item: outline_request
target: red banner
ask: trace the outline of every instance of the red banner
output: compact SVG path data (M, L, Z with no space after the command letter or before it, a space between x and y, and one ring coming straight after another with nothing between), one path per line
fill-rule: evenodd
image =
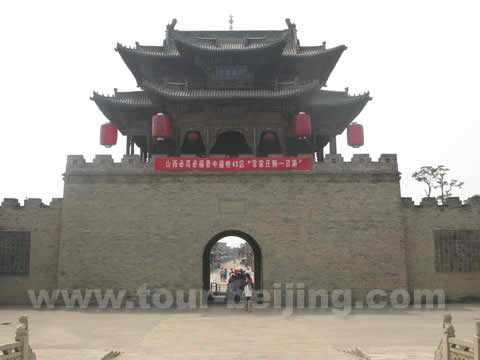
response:
M227 158L211 158L189 157L155 157L155 170L160 171L280 171L303 170L312 170L312 157L261 157Z

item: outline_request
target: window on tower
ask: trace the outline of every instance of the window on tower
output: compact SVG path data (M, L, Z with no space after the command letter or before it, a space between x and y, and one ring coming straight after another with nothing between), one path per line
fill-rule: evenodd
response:
M29 272L30 250L30 232L24 231L0 231L0 275L27 275Z

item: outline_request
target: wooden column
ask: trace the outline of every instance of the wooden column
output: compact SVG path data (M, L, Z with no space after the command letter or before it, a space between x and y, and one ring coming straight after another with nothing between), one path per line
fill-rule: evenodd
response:
M126 155L130 155L130 150L131 136L127 135L126 140Z
M146 162L150 162L150 160L152 156L152 138L151 136L147 136L147 149L146 158Z
M206 132L205 146L206 156L209 157L210 155L211 146L210 143L210 134L209 129L207 126L205 134Z
M323 162L324 158L324 148L322 147L318 147L317 152L317 161L322 162Z
M330 137L330 154L337 154L337 153L336 136L334 135Z

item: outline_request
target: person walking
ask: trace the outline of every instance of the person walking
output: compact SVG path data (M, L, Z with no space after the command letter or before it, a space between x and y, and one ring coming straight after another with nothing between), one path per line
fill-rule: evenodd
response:
M252 285L252 281L250 280L248 280L245 285L243 291L246 301L246 310L247 312L251 312L251 303L253 292Z

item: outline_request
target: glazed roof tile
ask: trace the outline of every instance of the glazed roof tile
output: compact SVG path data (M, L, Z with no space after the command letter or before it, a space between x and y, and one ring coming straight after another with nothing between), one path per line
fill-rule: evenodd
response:
M226 96L232 97L240 92L244 92L244 98L251 96L263 96L269 98L274 94L279 95L279 91L285 95L289 94L291 97L292 91L288 92L284 89L278 91L268 90L227 90L205 89L192 89L188 90L174 89L170 87L161 87L162 93L168 93L167 97L182 98L194 95L195 98L210 99ZM369 92L353 96L344 91L337 91L321 90L317 88L308 104L309 106L314 107L342 106L359 102L363 102L371 100ZM98 104L106 104L114 106L151 107L156 107L144 91L120 92L116 91L113 95L101 95L95 91L91 99ZM160 89L159 85L149 84L155 91ZM312 81L311 85L314 86Z
M134 48L125 46L119 43L118 42L116 49L120 54L158 58L176 58L182 56L176 47L152 46L141 45L137 43ZM323 56L335 53L341 53L348 48L342 45L327 49L323 46L314 46L302 47L286 46L283 50L281 56L285 58L306 58ZM240 49L251 50L254 46L244 47L243 45L244 41L231 41L223 40L219 42L221 47L217 47L212 44L202 44L202 46L198 45L199 46L209 50L220 51L225 51L225 49ZM261 45L255 45L256 48L260 49Z
M102 103L113 105L139 107L153 107L154 105L144 92L145 91L119 92L116 91L113 96L105 95L94 92L91 100L95 101L97 104Z
M181 51L182 47L194 49L199 51L216 52L256 52L276 48L283 49L287 43L289 33L286 29L286 31L272 33L276 36L267 36L260 34L256 34L245 32L217 32L213 33L174 31L173 35L177 48Z
M142 82L141 86L145 91L150 92L158 96L176 100L198 100L221 99L230 99L234 100L241 99L285 99L302 95L319 87L319 81L315 80L305 84L290 86L276 90L264 89L193 89L189 88L155 84L147 81Z
M149 46L141 45L137 43L135 48L130 47L117 43L116 51L117 51L121 54L127 54L150 57L167 58L177 58L182 57L176 47L154 46Z

